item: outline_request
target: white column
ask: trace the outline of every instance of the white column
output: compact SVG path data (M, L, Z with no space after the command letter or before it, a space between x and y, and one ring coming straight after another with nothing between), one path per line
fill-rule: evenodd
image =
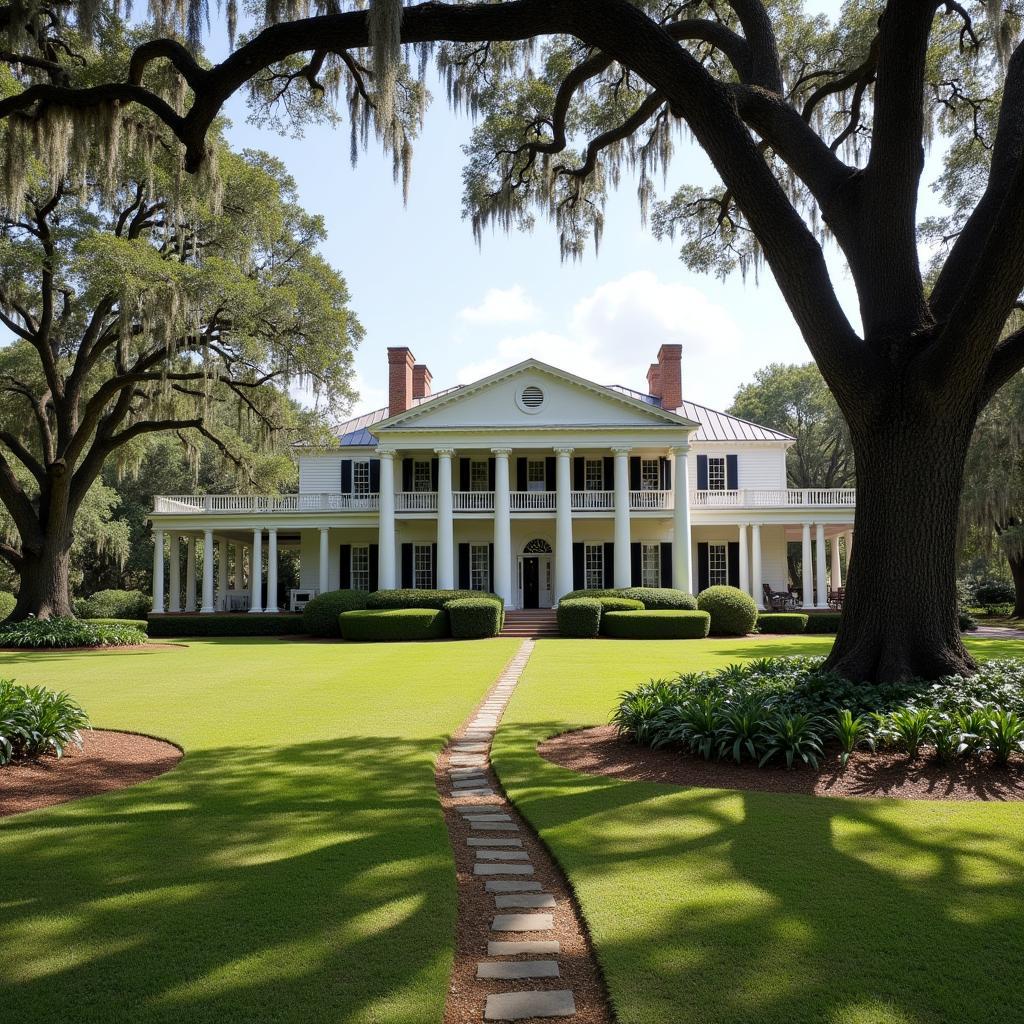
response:
M811 533L810 523L804 523L802 527L802 576L803 608L808 609L814 606L814 588L812 558Z
M228 541L222 536L218 543L218 580L215 606L218 611L226 611L226 597L228 586Z
M673 515L673 587L688 593L692 593L693 587L692 575L691 526L689 502L689 481L688 446L677 446L671 449L673 457L674 508Z
M739 588L749 594L750 590L749 557L748 546L748 533L747 524L739 524Z
M614 459L614 570L613 575L615 588L627 588L632 585L630 544L631 540L629 471L629 458L630 448L612 448Z
M817 607L827 607L828 602L826 568L825 535L824 524L817 524L815 545Z
M380 458L379 532L378 588L384 590L396 589L395 505L394 450L390 449L378 448L377 453Z
M279 611L277 600L278 574L277 528L269 528L268 535L267 601L265 611L269 613L275 613Z
M763 579L760 524L753 524L751 528L751 583L752 595L756 605L760 609L764 607L763 592Z
M181 608L180 557L180 535L176 532L170 532L168 536L169 546L168 558L169 562L168 601L168 612L179 612Z
M214 542L212 529L204 529L203 540L203 564L201 613L211 613L215 610L214 605Z
M152 591L153 595L153 613L164 613L164 531L156 528L153 532L154 542L153 571Z
M507 609L512 606L512 579L509 457L512 449L502 448L491 449L495 462L494 554L494 579L492 583L494 590L504 601Z
M454 589L454 532L452 478L452 458L455 449L447 448L435 448L435 453L438 457L437 534L437 561L436 572L438 589Z
M186 540L186 589L184 609L187 612L196 612L196 555L197 539L195 535L189 535Z
M318 587L319 593L326 593L329 589L329 529L326 527L321 527L319 533L319 554L318 577Z
M573 559L572 550L573 536L571 506L571 458L574 448L555 448L556 458L556 532L555 555L555 603L573 589Z
M263 581L262 558L262 529L256 528L253 532L252 552L250 562L250 613L256 613L262 612L262 585Z
M840 537L837 533L830 541L831 571L831 583L832 589L837 590L842 587L842 574L840 552Z

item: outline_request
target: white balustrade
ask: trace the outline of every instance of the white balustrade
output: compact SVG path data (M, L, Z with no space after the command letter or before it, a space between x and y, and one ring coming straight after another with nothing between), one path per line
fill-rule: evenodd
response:
M731 507L762 508L805 507L829 508L834 507L854 508L856 504L856 490L852 488L832 488L828 489L750 489L728 490L698 490L690 492L690 504L694 507Z
M379 510L379 494L301 493L284 495L210 495L188 496L159 496L154 499L154 512L176 514L212 513L219 514L230 513L356 511L371 512Z
M572 511L605 511L612 510L614 506L614 492L609 490L574 490L571 495Z
M672 492L665 490L635 490L630 492L630 508L635 511L650 510L668 510L673 509Z
M554 511L556 507L556 491L511 491L511 511Z
M396 495L395 508L397 512L437 512L437 492L431 491L398 491Z
M457 512L475 511L480 512L494 512L494 491L454 491L453 496L453 509Z

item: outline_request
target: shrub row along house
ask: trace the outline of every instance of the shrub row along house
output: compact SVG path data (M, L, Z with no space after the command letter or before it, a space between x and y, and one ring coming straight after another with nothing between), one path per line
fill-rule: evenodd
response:
M842 576L841 536L850 555L855 496L849 489L805 490L787 488L785 455L793 437L683 400L681 345L663 345L648 372L647 392L596 384L532 358L470 385L431 394L431 374L405 347L389 348L389 406L339 425L337 445L325 450L299 450L299 492L281 496L229 495L157 496L154 505L154 611L295 611L314 595L334 589L459 588L497 592L510 608L550 607L572 589L634 586L674 587L695 593L716 583L741 587L762 603L765 589L785 591L789 586L788 544L802 545L802 591L795 596L804 607L824 607ZM279 594L277 557L285 545L299 551L301 587ZM181 572L181 541L185 541L185 573Z

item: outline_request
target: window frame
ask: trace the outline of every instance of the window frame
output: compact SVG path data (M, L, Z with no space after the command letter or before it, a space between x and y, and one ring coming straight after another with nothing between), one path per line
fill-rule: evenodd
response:
M708 491L724 491L728 489L727 461L725 456L708 456L707 462L708 474Z
M585 458L584 467L584 490L590 492L599 492L605 490L604 471L604 462L603 458ZM592 473L596 468L596 473Z
M640 464L640 490L645 491L661 491L661 464L658 458L641 457Z
M370 591L370 544L352 544L350 551L350 589ZM365 561L365 567L358 564ZM357 581L357 576L364 578Z
M527 457L527 491L537 493L546 492L547 488L547 478L546 463L544 458L531 458ZM539 475L535 475L535 471L539 470ZM540 486L533 486L538 483Z
M413 543L413 589L418 589L428 590L433 589L433 547L431 543L425 544ZM425 582L421 582L421 575L426 572ZM421 563L421 559L425 559L425 565Z
M728 573L728 543L708 543L708 586L728 586L729 582Z
M641 542L641 586L648 588L661 588L661 543L653 543Z
M365 497L371 493L371 483L370 458L352 460L352 494Z
M584 590L599 590L604 588L605 569L604 562L604 543L588 543L584 542Z
M418 460L414 459L412 464L413 468L412 477L412 491L416 493L429 493L434 491L432 468L430 460ZM426 486L421 486L425 479ZM423 471L425 467L425 475Z
M486 492L490 490L489 482L490 476L488 460L470 460L469 489L472 492Z
M490 572L490 546L486 543L480 544L470 543L470 569L469 590L489 593L491 589Z

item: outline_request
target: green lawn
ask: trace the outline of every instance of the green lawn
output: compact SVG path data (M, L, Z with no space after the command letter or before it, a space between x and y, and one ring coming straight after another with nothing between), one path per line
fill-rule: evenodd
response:
M101 726L133 729L173 739L188 751L176 770L139 787L0 821L0 1006L9 1021L262 1022L439 1022L449 976L455 908L454 872L433 783L432 762L446 735L462 721L514 651L515 642L341 646L257 640L193 641L186 650L139 654L0 654L0 675L70 689Z
M497 737L494 760L506 787L555 852L577 890L622 1024L799 1024L926 1024L1024 1020L1024 805L856 800L688 789L582 776L551 765L535 754L536 742L565 729L606 722L618 692L643 679L775 653L825 653L828 637L695 642L540 641ZM1022 656L1024 644L1006 641L970 641L978 657Z

